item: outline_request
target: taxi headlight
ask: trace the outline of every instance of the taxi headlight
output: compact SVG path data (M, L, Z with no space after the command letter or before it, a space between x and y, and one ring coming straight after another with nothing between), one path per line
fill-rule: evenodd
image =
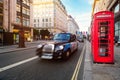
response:
M63 50L64 46L62 44L61 46L57 46L55 50L55 52L61 50Z
M38 48L42 48L42 45L40 44L36 47Z

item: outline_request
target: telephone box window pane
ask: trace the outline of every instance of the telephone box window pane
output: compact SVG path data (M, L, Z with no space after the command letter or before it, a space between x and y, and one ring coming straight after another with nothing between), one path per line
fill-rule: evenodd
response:
M101 32L106 32L106 29L103 25L101 28Z
M115 30L118 30L118 23L119 22L115 23Z
M99 51L100 49L99 53L100 51L99 56L103 57L107 57L108 55L108 49L104 48L100 48Z

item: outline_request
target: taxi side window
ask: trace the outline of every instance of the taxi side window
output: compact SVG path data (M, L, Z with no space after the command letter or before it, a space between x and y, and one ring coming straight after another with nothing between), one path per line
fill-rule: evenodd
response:
M71 37L70 41L72 42L76 40L76 36L75 35L71 35Z

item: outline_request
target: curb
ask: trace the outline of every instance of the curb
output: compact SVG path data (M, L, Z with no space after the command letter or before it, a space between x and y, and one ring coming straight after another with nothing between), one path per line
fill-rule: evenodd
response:
M87 46L88 44L87 40L86 43L86 50L85 55L84 68L83 76L83 80L93 80L92 73L92 63L91 54L89 48L89 46Z
M16 49L9 50L1 52L0 53L1 54L12 52L23 50L32 49L30 48L35 48L37 46L33 46L33 47L24 48Z

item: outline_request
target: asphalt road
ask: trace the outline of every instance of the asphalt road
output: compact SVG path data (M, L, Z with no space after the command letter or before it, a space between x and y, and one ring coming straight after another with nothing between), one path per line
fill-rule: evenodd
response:
M24 50L20 51L7 53L3 54L0 54L0 69L1 67L3 71L0 71L0 80L71 80L72 77L75 70L76 66L78 62L78 60L81 54L82 48L83 50L83 45L85 44L81 43L80 42L78 51L73 54L67 61L57 60L41 60L40 58L36 57L35 52L35 48L31 49ZM83 66L84 68L83 64L84 64L82 61L82 66L80 67L79 76L79 80L82 80Z

